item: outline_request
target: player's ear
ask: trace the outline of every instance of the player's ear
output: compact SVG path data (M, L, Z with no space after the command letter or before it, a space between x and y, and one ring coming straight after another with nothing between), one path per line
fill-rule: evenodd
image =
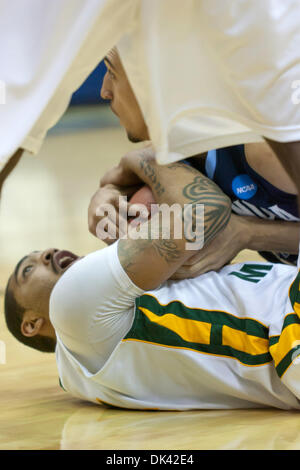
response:
M23 319L21 325L21 332L24 336L28 337L32 337L40 333L40 331L44 324L45 320L44 318L40 317L38 317L36 313L32 311L26 311L23 317Z

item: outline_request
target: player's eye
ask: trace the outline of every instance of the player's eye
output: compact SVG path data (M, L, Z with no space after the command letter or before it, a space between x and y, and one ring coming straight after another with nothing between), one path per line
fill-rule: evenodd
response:
M22 272L23 277L24 277L31 271L33 267L32 265L29 265L25 267Z

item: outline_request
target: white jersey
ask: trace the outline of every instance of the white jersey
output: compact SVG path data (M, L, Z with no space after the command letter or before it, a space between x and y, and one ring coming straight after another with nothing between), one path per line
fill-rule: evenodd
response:
M143 113L159 162L166 163L212 149L260 140L262 136L283 142L300 140L300 0L185 0L183 9L181 0L69 0L29 0L16 3L6 0L0 0L0 170L19 147L34 153L38 152L47 132L58 120L66 109L73 92L77 89L112 47L117 45L124 66Z
M64 389L82 399L124 408L170 410L250 408L273 407L284 409L300 409L300 317L293 310L291 302L299 302L299 278L296 282L297 267L252 262L227 266L218 272L210 272L194 279L179 281L169 281L152 291L144 292L133 284L122 268L118 259L117 242L111 246L90 254L70 267L55 286L50 299L50 317L57 334L56 356L60 380Z
M162 163L173 161L213 149L260 140L260 135L281 142L300 141L300 30L299 26L300 0L185 0L183 9L181 0L141 0L139 18L134 29L128 35L127 41L122 41L119 46L123 62L146 119L151 139L157 151L157 160Z

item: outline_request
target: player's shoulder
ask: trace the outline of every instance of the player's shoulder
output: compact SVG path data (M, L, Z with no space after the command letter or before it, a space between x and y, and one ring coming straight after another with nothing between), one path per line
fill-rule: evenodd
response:
M118 300L126 298L131 299L140 295L141 290L134 286L122 267L118 257L117 243L114 244L89 254L72 265L62 276L55 285L50 297L50 308L49 312L50 320L55 327L58 324L66 324L72 319L81 318L83 314L91 317L107 310L113 311L115 308L119 309Z
M51 298L56 296L60 291L68 288L69 287L73 289L76 285L81 289L87 281L90 274L95 265L98 266L99 262L103 261L106 256L105 249L90 253L83 257L79 258L76 262L72 264L68 270L64 272L57 282L51 294Z
M69 316L71 311L74 317L78 310L86 309L89 303L93 298L93 293L101 283L103 268L107 263L107 256L104 249L102 249L88 254L77 261L63 274L54 287L51 293L49 305L49 312L50 320L54 326L65 316Z

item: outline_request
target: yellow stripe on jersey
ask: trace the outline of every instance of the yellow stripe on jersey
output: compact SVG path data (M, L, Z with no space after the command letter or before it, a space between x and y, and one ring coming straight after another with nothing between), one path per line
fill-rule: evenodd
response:
M299 346L300 342L300 324L291 324L284 328L281 334L277 343L271 346L270 345L270 350L271 354L274 359L276 368L280 362L285 358L290 351Z
M296 302L295 302L293 307L294 307L295 312L298 316L300 319L300 303Z
M228 346L237 350L253 355L266 354L269 350L269 340L267 339L256 337L248 334L242 331L237 330L224 325L222 329L222 346Z
M211 324L205 322L181 318L173 314L167 313L161 316L155 314L146 308L140 307L140 309L147 317L150 321L160 325L174 332L178 335L185 341L193 343L210 344Z
M237 360L247 366L261 366L269 363L273 360L269 351L268 334L268 328L256 320L248 317L240 318L227 312L214 310L206 310L199 308L191 308L186 306L178 300L172 301L167 304L161 304L154 295L144 294L136 300L136 309L134 322L131 329L122 341L134 341L172 348L183 349L223 357L227 357Z

